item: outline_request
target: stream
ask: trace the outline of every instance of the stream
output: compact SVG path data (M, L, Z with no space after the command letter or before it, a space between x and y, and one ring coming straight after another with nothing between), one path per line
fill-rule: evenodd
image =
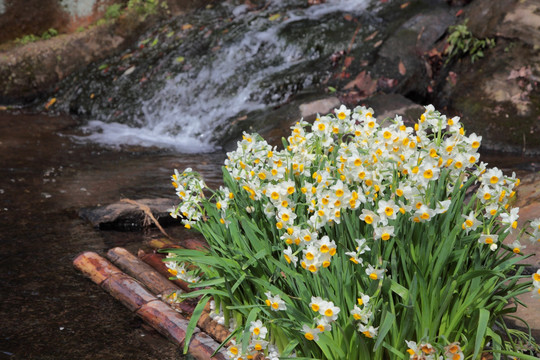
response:
M69 117L51 117L44 115L10 115L0 114L0 254L0 319L0 359L125 359L128 353L132 359L179 359L181 353L178 348L147 326L122 305L75 270L71 262L81 251L93 251L103 254L112 247L122 246L136 253L144 240L158 234L151 230L141 233L132 232L98 231L77 216L80 208L115 202L122 198L138 199L142 197L175 197L169 181L171 169L189 167L197 169L214 185L218 184L224 154L218 153L182 156L177 153L158 149L134 148L113 151L90 143L82 144L73 142L70 137L80 132L77 121Z

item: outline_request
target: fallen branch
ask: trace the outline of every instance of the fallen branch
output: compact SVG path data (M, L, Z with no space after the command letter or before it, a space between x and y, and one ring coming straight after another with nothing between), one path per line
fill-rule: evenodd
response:
M143 226L147 226L151 224L150 220L153 222L163 235L170 239L172 239L165 231L153 214L149 207L136 201L129 199L121 199L121 202L123 202L131 204L136 206L140 208L139 209L143 211L145 215L145 217L143 221Z

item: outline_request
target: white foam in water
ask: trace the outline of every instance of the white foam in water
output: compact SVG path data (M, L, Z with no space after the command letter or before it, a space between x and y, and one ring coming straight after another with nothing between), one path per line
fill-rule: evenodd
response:
M83 129L90 134L83 137L76 137L76 139L94 142L115 147L122 145L127 145L154 146L164 148L172 148L184 153L195 153L212 152L217 148L208 141L191 136L179 135L171 135L166 132L145 127L141 128L137 128L118 123L107 123L95 120L88 123Z
M368 0L330 0L323 4L314 6L301 10L292 10L286 13L287 21L277 22L263 31L257 28L247 31L238 42L225 46L215 53L213 61L196 70L181 73L168 81L162 90L155 94L153 98L143 103L142 108L145 117L136 121L141 123L141 127L133 127L123 124L92 121L84 129L91 133L86 139L103 144L116 145L121 144L166 147L189 153L214 151L218 147L212 143L213 134L218 126L225 125L226 120L239 114L264 108L275 104L264 103L262 99L253 98L255 94L260 94L260 82L268 77L296 64L303 56L301 49L287 43L277 36L280 28L291 22L307 18L316 19L334 11L355 12L364 10L368 4ZM258 54L256 72L249 70L255 54ZM245 9L237 8L233 12L239 19L243 16Z

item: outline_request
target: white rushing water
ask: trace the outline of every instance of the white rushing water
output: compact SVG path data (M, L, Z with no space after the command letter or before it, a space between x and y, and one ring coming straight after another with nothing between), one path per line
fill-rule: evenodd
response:
M89 134L85 139L100 143L114 145L122 144L165 147L188 153L207 152L216 150L220 147L212 142L217 126L223 126L234 117L239 117L251 111L263 109L283 101L282 94L269 95L263 100L261 92L261 82L307 59L304 50L280 37L279 33L282 28L293 22L306 19L316 20L332 12L361 12L368 6L370 0L330 0L323 4L316 5L303 9L295 9L279 13L283 20L273 22L266 17L252 17L243 4L231 10L235 22L242 23L245 17L249 19L250 25L244 33L237 36L206 57L204 62L167 80L163 88L147 101L142 102L142 110L143 116L135 121L136 125L130 125L92 120L85 128Z

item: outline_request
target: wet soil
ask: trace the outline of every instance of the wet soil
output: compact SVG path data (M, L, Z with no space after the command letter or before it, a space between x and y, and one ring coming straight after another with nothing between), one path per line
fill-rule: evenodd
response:
M190 166L202 173L214 186L220 177L220 166L223 162L224 154L182 155L160 150L130 148L118 150L106 149L94 145L74 143L69 135L76 133L76 121L68 117L51 117L40 115L9 115L0 113L0 320L0 359L182 359L181 350L146 325L132 313L93 283L85 278L73 268L72 261L78 253L88 250L103 254L111 247L122 246L136 252L144 240L157 234L153 229L143 232L105 232L94 229L77 215L81 207L112 203L122 198L175 197L168 178L175 167L181 169Z

